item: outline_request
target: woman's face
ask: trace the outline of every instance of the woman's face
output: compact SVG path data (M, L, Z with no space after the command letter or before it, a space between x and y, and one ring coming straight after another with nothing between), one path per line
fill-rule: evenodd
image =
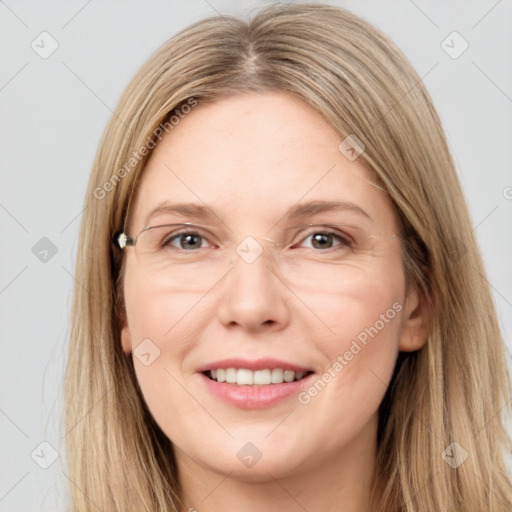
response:
M193 108L156 147L144 171L128 235L135 236L144 226L191 222L196 226L180 236L167 237L162 248L162 234L176 233L176 228L151 230L152 236L138 238L136 248L127 247L124 286L126 317L122 330L123 350L133 353L137 378L151 414L176 448L178 463L256 481L319 468L343 457L348 464L366 446L374 447L378 407L390 382L398 351L419 349L417 294L406 290L397 221L384 193L372 184L355 153L342 144L342 138L309 106L284 92L237 96ZM342 203L337 207L325 208L326 203Z

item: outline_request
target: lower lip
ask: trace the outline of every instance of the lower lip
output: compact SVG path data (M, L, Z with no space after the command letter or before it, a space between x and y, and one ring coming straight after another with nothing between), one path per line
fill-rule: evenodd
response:
M311 374L298 381L288 382L260 386L238 385L234 384L220 383L209 378L201 372L200 376L208 389L211 393L225 402L240 408L253 409L258 409L270 407L294 395L297 396L314 374Z

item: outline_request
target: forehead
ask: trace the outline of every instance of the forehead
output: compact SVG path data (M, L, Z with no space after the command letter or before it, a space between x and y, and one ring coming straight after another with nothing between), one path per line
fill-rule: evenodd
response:
M272 223L290 208L306 201L343 201L355 204L365 211L383 227L396 227L391 207L384 193L375 187L361 160L349 161L338 148L343 139L310 105L290 95L272 92L231 97L207 104L200 104L184 117L156 147L144 170L134 206L134 229L141 229L148 213L161 203L201 203L233 222Z

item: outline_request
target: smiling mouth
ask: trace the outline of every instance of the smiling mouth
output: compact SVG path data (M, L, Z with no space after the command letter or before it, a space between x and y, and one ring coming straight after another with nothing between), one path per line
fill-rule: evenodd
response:
M245 368L217 368L219 369L210 370L203 372L204 375L215 382L231 384L237 386L269 386L275 384L281 384L299 381L313 373L312 371L301 371L285 370L281 368L272 368L253 371Z

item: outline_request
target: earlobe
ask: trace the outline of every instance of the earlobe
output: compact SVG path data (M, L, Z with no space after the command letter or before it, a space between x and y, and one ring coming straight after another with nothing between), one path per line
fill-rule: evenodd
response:
M121 314L121 343L123 351L126 355L129 355L132 349L131 338L125 311L123 310Z
M121 335L121 343L123 351L128 356L131 352L131 339L128 327L126 326L122 328Z
M421 349L426 343L428 336L427 314L425 302L421 297L417 290L413 289L407 296L404 312L399 350L405 352L411 352Z
M412 352L418 350L424 346L427 340L427 334L423 335L419 334L417 335L411 334L408 340L401 339L400 347L400 351L407 352Z

